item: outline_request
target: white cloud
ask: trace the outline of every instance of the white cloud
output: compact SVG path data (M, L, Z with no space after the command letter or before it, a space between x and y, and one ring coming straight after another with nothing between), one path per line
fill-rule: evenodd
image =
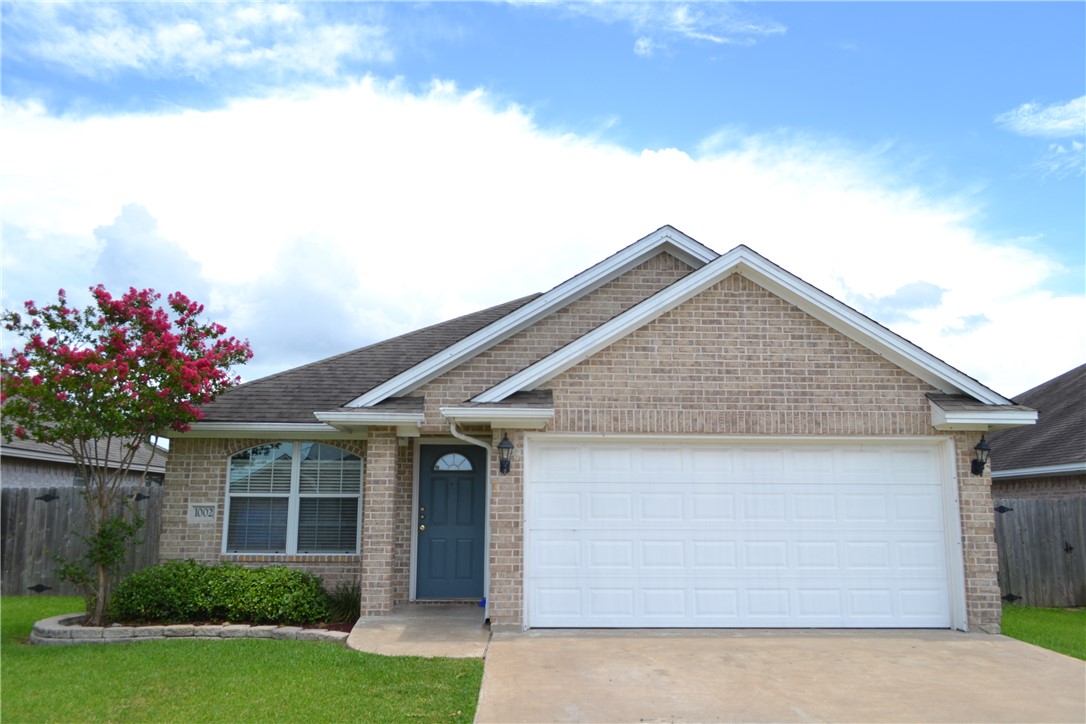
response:
M62 67L75 75L104 79L129 70L151 77L203 77L221 71L251 70L268 77L311 75L331 78L346 60L388 62L394 55L376 6L343 4L336 16L357 16L357 20L326 21L323 8L316 3L239 5L224 13L219 3L69 3L17 3L5 5L5 31L26 39L9 45L8 51L25 59Z
M1059 179L1082 174L1086 171L1086 147L1083 143L1073 140L1067 143L1054 143L1050 144L1046 153L1033 165L1044 177L1051 177Z
M634 44L634 53L639 56L649 58L653 57L656 51L660 46L652 39L648 37L639 37Z
M890 326L924 348L1004 393L1027 389L1080 363L1086 330L1065 320L1086 318L1082 296L1058 297L1040 290L1058 268L1023 240L991 239L976 231L969 199L939 199L893 183L891 151L854 150L819 139L775 136L706 144L697 159L671 148L637 152L571 135L551 135L517 107L497 106L486 93L440 82L420 93L396 83L367 79L340 88L308 90L234 102L219 111L56 119L33 103L7 103L0 192L5 199L4 304L83 282L103 248L94 231L113 227L127 204L140 204L158 225L143 220L148 259L175 243L198 265L214 311L235 335L251 338L259 355L246 377L343 350L550 287L666 223L672 224L721 252L742 242L861 311L873 301L907 313Z
M1081 136L1086 132L1086 95L1070 101L1045 105L1032 102L1023 104L1012 110L998 115L995 119L996 123L1008 130L1021 135L1051 138L1065 138Z
M786 33L786 27L779 22L761 17L748 9L729 3L669 2L585 2L529 5L533 8L554 8L561 11L589 17L605 23L619 23L627 25L639 36L633 48L636 54L647 57L663 46L662 37L709 42L715 44L752 44L763 38Z

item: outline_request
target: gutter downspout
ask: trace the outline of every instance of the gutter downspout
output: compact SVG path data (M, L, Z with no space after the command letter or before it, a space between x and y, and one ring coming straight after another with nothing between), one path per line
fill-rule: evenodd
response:
M491 496L490 463L493 453L493 446L479 439L467 435L458 430L456 421L449 419L450 431L453 437L469 444L484 448L487 452L486 475L486 500L489 501ZM484 614L486 621L490 619L488 598L490 578L489 566L487 565L484 571L484 595L485 607ZM487 551L489 551L490 537L490 527L489 504L486 506L487 513L485 523L485 540ZM486 559L489 560L489 552Z

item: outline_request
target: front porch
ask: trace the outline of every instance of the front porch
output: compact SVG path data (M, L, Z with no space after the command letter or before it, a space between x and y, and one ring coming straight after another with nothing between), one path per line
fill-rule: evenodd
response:
M393 656L446 657L453 658L484 658L491 638L491 633L484 608L467 604L408 604L398 606L386 615L364 616L358 620L347 639L347 646L357 651Z

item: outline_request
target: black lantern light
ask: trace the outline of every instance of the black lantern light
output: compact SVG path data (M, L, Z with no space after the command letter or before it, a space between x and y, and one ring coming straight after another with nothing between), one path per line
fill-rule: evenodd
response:
M514 446L508 438L507 434L503 434L503 439L497 446L499 457L499 470L501 474L507 474L510 470L510 457Z
M972 474L977 475L983 475L990 453L990 447L983 434L982 439L974 448L977 457L972 461L971 470Z

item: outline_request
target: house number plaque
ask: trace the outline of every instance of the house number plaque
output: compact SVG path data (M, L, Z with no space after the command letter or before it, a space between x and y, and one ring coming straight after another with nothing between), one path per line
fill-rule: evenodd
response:
M216 519L217 507L216 503L189 503L187 522L190 524L195 524L214 523Z

